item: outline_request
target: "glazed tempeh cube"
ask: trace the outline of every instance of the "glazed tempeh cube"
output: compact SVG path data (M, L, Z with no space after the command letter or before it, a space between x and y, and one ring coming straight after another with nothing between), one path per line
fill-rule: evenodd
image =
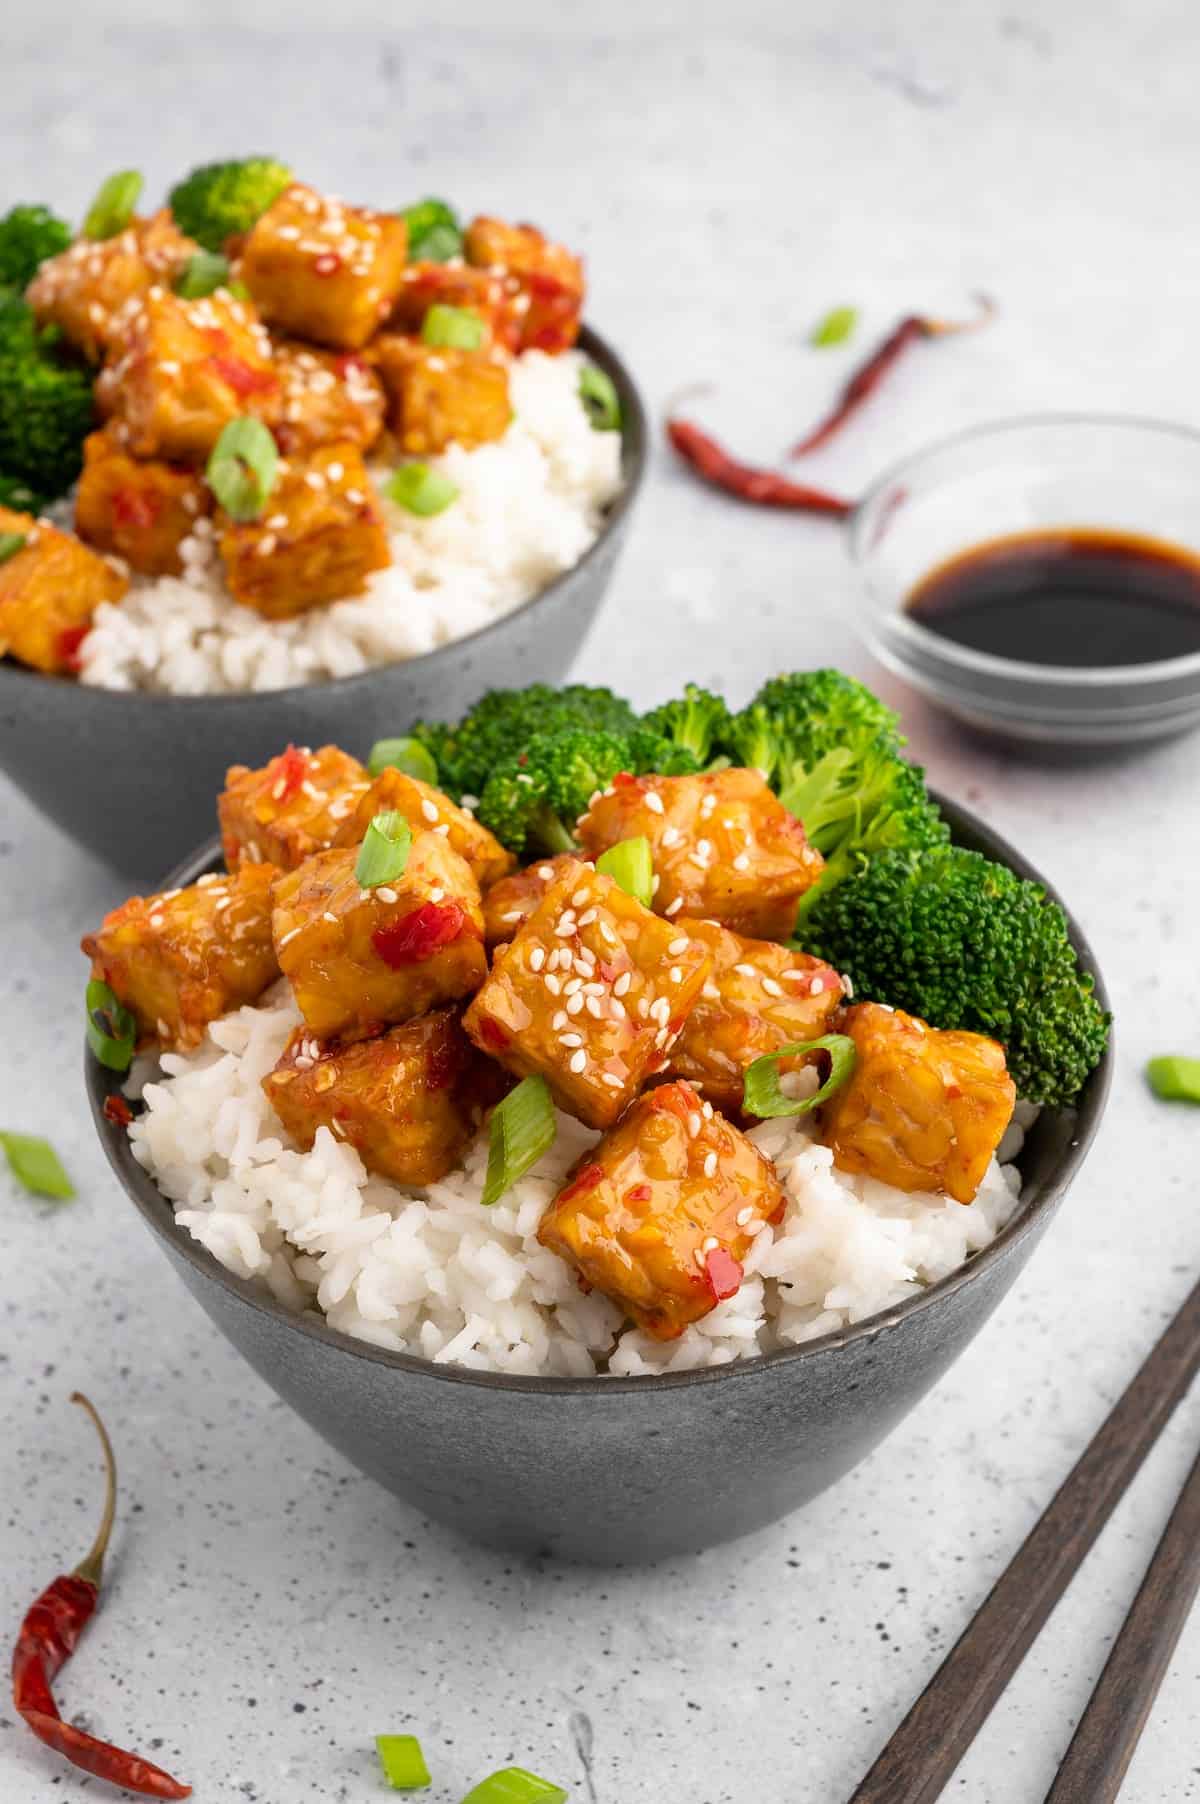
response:
M281 967L290 980L305 1021L318 1037L360 1038L473 993L485 979L487 969L478 886L467 865L440 835L428 831L413 837L404 873L390 884L361 890L355 875L358 848L322 852L276 882L274 932Z
M280 974L271 932L271 889L276 873L266 865L245 866L234 877L207 875L190 887L144 898L135 896L107 916L99 931L83 938L82 949L93 961L93 976L105 981L138 1021L139 1044L184 1050L198 1046L209 1023L231 1010L255 1001Z
M350 442L365 452L377 441L384 427L385 397L379 378L363 357L353 352L332 352L286 339L275 344L275 367L281 383L280 410L274 431L281 450L289 456L337 441Z
M178 574L183 566L178 547L191 534L197 519L211 511L212 499L206 484L194 470L160 461L136 460L129 456L108 430L91 434L84 444L84 466L75 495L75 525L78 536L101 551L113 553L139 572L152 575Z
M290 1136L307 1151L321 1125L357 1150L368 1170L403 1185L423 1186L436 1182L457 1165L489 1102L498 1100L500 1069L481 1056L463 1032L458 1010L446 1008L413 1019L375 1038L349 1043L317 1040L306 1027L296 1030L275 1067L262 1081L262 1088Z
M455 263L416 262L407 266L390 325L408 333L419 333L429 308L436 303L474 312L485 322L489 342L515 352L519 341L519 324L511 311L512 298L519 292L516 278Z
M1003 1050L995 1041L966 1031L935 1030L921 1020L877 1003L864 1002L847 1009L838 1030L854 1039L858 1059L852 1076L822 1108L821 1139L832 1149L835 1165L908 1191L941 1191L963 1204L971 1203L1009 1122L1015 1101L1015 1086L1008 1075Z
M414 455L435 455L453 442L469 449L504 436L512 419L506 364L490 351L428 346L414 339L387 333L372 349L388 398L388 424L405 452Z
M748 939L711 922L678 917L679 928L710 951L714 967L673 1048L669 1069L672 1076L688 1080L721 1110L736 1114L742 1107L744 1071L754 1060L789 1043L806 1042L831 1032L844 993L840 975L825 962L770 941Z
M511 941L536 910L549 888L565 870L579 862L570 854L557 854L501 878L485 891L483 901L486 940L489 948Z
M118 322L102 384L115 438L136 457L200 463L208 457L224 427L235 418L248 415L270 422L278 412L280 389L267 334L251 307L222 291L191 301L156 286L126 310Z
M129 588L126 577L106 559L47 521L0 507L0 533L22 538L21 546L0 560L0 657L8 653L24 664L50 674L68 672L78 668L78 649L101 602L117 602Z
M570 861L510 945L496 952L489 977L468 1010L464 1024L478 1046L518 1075L543 1074L561 1107L595 1128L609 1127L636 1096L646 1077L663 1065L711 966L707 952L679 928L660 920L606 876L577 861Z
M227 771L225 787L218 799L218 813L224 856L229 869L235 869L242 860L270 863L288 872L316 853L330 849L371 782L361 763L331 744L316 750L291 746L257 770L236 764Z
M801 824L781 806L758 771L736 768L700 775L676 777L619 775L580 820L578 830L584 849L592 858L625 839L644 835L651 843L656 884L653 908L669 918L681 914L715 920L753 938L786 939L792 934L799 897L816 882L824 865L821 856L808 842Z
M275 484L258 519L236 523L223 513L218 514L219 547L230 591L238 601L272 620L290 619L313 608L363 591L370 573L391 563L391 554L378 500L358 448L349 442L325 446L280 463Z
M79 239L65 251L41 264L26 293L39 324L57 326L68 340L93 361L101 361L113 342L114 334L128 305L155 287L169 288L199 247L180 232L166 209L149 219L132 222L125 230L105 240Z
M400 216L347 205L294 182L260 218L246 240L238 272L266 320L280 330L338 349L361 349L392 309L401 286L407 253L407 227Z
M518 348L557 353L572 347L578 336L585 287L583 263L563 246L546 239L539 229L529 224L513 225L482 215L471 222L465 234L465 251L470 264L496 272L504 271L517 288L507 305L516 325Z
M360 800L334 843L341 847L359 844L374 816L387 811L399 812L415 832L430 831L441 834L471 869L482 890L512 869L514 858L489 831L436 787L391 766L383 770Z
M740 1287L744 1256L763 1223L779 1219L785 1202L771 1164L745 1136L724 1119L685 1082L673 1082L648 1091L581 1161L541 1221L538 1239L576 1267L583 1279L610 1297L647 1333L659 1340L671 1340Z

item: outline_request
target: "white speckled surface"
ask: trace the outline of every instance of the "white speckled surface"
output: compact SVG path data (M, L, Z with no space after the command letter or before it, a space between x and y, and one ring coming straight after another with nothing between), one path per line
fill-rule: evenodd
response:
M987 1330L913 1419L834 1492L754 1541L644 1574L524 1567L456 1545L353 1473L265 1391L185 1297L107 1175L86 1120L78 1072L82 964L72 948L118 888L0 785L4 1125L51 1134L81 1189L74 1207L43 1213L0 1178L5 1250L0 1292L0 1625L88 1542L97 1498L92 1445L64 1395L82 1384L106 1407L123 1458L125 1505L107 1608L59 1689L68 1712L180 1769L202 1800L321 1804L381 1797L370 1740L379 1729L420 1732L437 1777L430 1804L454 1804L482 1773L513 1759L562 1780L582 1804L837 1804L936 1664L1188 1286L1200 1256L1195 1184L1200 1116L1152 1104L1137 1075L1149 1052L1198 1045L1196 741L1111 767L1057 772L1017 765L966 744L914 704L906 718L938 782L1020 842L1066 892L1095 939L1122 1021L1115 1100L1102 1141L1048 1242ZM312 0L258 7L142 1L84 8L19 0L6 28L3 192L78 210L110 167L141 163L155 189L196 159L261 146L290 153L316 183L381 203L428 190L546 222L590 253L594 322L629 354L655 408L681 386L724 375L705 411L749 450L784 444L840 377L848 354L808 352L805 330L832 302L859 301L873 329L914 304L948 307L984 287L1004 309L989 334L915 355L883 406L820 469L853 488L901 451L953 426L1046 406L1101 406L1199 421L1196 24L1190 4L886 4L560 9L552 40L537 28L548 7L459 5L430 33L427 9L347 0L336 34ZM682 675L723 680L738 699L769 669L833 660L871 675L848 626L854 593L836 527L738 510L691 486L661 452L587 673L650 701ZM1042 1796L1200 1436L1200 1399L1187 1403L949 1791L970 1804L1029 1804ZM1186 1633L1122 1796L1130 1804L1199 1797L1200 1622ZM0 1797L18 1804L101 1795L41 1752L0 1701ZM580 1711L595 1730L590 1782L570 1723ZM696 39L683 18L718 20Z

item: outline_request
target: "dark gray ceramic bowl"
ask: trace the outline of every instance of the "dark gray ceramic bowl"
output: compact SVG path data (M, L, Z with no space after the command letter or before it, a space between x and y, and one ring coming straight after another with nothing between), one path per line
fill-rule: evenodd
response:
M563 678L600 608L626 532L646 461L646 422L638 391L623 364L603 340L585 328L579 347L614 379L622 406L622 459L625 483L597 540L575 567L498 622L428 654L346 678L256 694L183 697L109 691L52 678L0 659L0 766L36 807L76 840L136 881L150 881L211 833L226 768L232 761L260 765L290 742L316 745L330 741L363 756L377 738L401 732L419 716L454 719L487 689Z
M102 1104L119 1082L88 1056L86 1080L97 1129L118 1179L195 1298L262 1377L351 1462L427 1515L484 1544L605 1564L647 1561L711 1545L761 1527L815 1496L863 1459L939 1379L995 1309L1034 1250L1085 1156L1102 1114L1110 1078L1111 1052L1089 1081L1075 1109L1043 1112L1022 1150L1025 1206L993 1243L956 1273L919 1295L847 1331L730 1366L661 1377L567 1380L484 1374L376 1349L309 1318L296 1318L259 1288L232 1275L175 1224L170 1205L131 1155L126 1133L105 1120ZM966 810L942 800L955 840L1036 878L1028 863ZM212 843L166 881L185 884L220 862ZM1085 969L1096 969L1087 941L1072 921L1071 935Z

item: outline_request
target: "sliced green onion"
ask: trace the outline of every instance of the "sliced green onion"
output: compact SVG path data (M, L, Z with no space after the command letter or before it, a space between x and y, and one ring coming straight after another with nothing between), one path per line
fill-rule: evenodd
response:
M793 1116L809 1112L827 1099L849 1079L855 1067L857 1055L853 1039L846 1035L829 1034L805 1043L793 1043L755 1059L744 1072L743 1108L747 1113L766 1118ZM830 1072L825 1081L813 1095L800 1099L790 1098L782 1091L778 1066L780 1061L820 1051L825 1050L830 1056Z
M463 253L463 239L456 212L443 201L430 197L405 209L402 215L408 227L408 257L410 261L445 262Z
M601 431L619 430L622 422L621 406L615 386L608 374L596 366L590 364L584 366L579 378L578 393L594 430Z
M442 303L435 303L426 310L421 329L421 339L427 346L453 348L471 351L479 349L483 343L485 334L484 322L478 314L469 309L456 307Z
M243 416L229 422L223 429L209 458L206 471L208 485L219 503L235 522L249 522L258 518L275 483L279 458L275 440L266 426L255 418Z
M1146 1066L1146 1076L1153 1093L1160 1099L1200 1104L1200 1058L1177 1055L1165 1055L1151 1059Z
M510 1767L492 1774L469 1792L460 1804L566 1804L568 1793L561 1787L521 1768Z
M391 882L402 875L407 865L413 837L409 822L397 810L379 812L369 824L360 849L355 869L356 880L361 888L369 889Z
M73 1198L76 1193L53 1147L44 1139L15 1132L0 1130L0 1143L13 1176L28 1192L62 1200Z
M812 329L809 341L812 346L820 348L835 346L847 342L855 330L858 320L858 309L852 306L840 306L830 310Z
M9 531L0 533L0 565L4 564L16 555L25 545L27 538L27 533Z
M137 1036L137 1024L134 1016L124 1006L106 983L94 979L87 984L85 999L88 1043L94 1055L105 1068L120 1072L126 1071L132 1062Z
M228 285L230 274L230 264L223 255L202 249L192 254L175 284L175 293L186 299L198 299L206 297L220 287Z
M488 1164L481 1202L490 1207L541 1158L554 1142L556 1134L555 1114L548 1085L542 1076L527 1076L497 1105L491 1116Z
M385 1778L393 1789L406 1790L424 1788L431 1784L430 1774L418 1739L413 1735L376 1735L375 1743L378 1756Z
M231 297L240 302L247 302L251 300L250 290L242 281L235 279L228 282L227 287Z
M367 771L375 778L388 768L394 768L409 776L430 784L437 784L439 774L435 760L423 743L413 737L399 737L378 740L372 747L367 762Z
M387 497L413 514L423 517L430 517L443 511L457 498L459 491L456 485L441 472L424 463L415 462L400 466L383 487L383 492Z
M143 176L137 171L121 171L107 178L100 187L85 217L83 228L84 237L94 240L109 239L124 230L132 218L143 184Z
M596 859L596 869L607 875L631 896L648 908L653 897L653 866L650 842L645 836L636 836L622 841L605 851Z

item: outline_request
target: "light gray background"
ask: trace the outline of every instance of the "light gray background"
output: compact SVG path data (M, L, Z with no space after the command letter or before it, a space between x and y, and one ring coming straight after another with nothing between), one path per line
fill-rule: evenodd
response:
M1068 894L1094 938L1122 1018L1115 1099L1101 1142L1049 1242L999 1316L912 1420L836 1491L756 1540L645 1574L542 1569L471 1551L414 1518L335 1457L252 1376L185 1298L104 1170L84 1115L78 1069L83 967L75 943L123 891L0 785L2 1125L51 1135L80 1187L74 1207L43 1212L0 1179L4 1242L0 1350L0 1626L89 1541L97 1499L92 1442L64 1396L84 1384L106 1408L124 1464L124 1514L105 1612L60 1688L66 1708L192 1778L199 1799L315 1804L380 1796L370 1742L376 1730L417 1730L438 1776L431 1804L452 1804L492 1766L519 1759L603 1804L823 1804L842 1799L966 1620L1191 1282L1200 1246L1195 1193L1200 1117L1152 1103L1138 1075L1148 1053L1199 1047L1195 741L1120 766L1051 773L980 752L906 698L911 740L940 783L1017 840ZM949 308L984 287L1003 308L988 334L915 354L884 402L819 469L854 490L896 455L947 429L1036 408L1097 406L1200 421L1197 20L1188 3L744 5L692 7L348 4L63 6L20 3L5 29L2 191L77 212L112 167L140 164L154 193L198 159L266 147L348 197L398 204L425 192L543 223L590 256L592 320L629 355L655 414L683 386L720 383L702 409L749 451L782 447L831 392L850 354L809 352L805 331L832 303L859 302L867 335L912 306ZM822 660L874 676L851 631L856 589L834 526L738 509L691 485L659 448L628 555L582 671L649 702L688 677L723 681L738 700L768 671ZM1189 1402L950 1788L969 1804L1028 1804L1042 1797L1200 1436L1200 1400ZM1122 1796L1134 1804L1196 1798L1200 1623L1187 1632ZM0 1796L17 1804L100 1795L39 1751L0 1701ZM594 1792L588 1792L568 1723L581 1710L595 1727Z

